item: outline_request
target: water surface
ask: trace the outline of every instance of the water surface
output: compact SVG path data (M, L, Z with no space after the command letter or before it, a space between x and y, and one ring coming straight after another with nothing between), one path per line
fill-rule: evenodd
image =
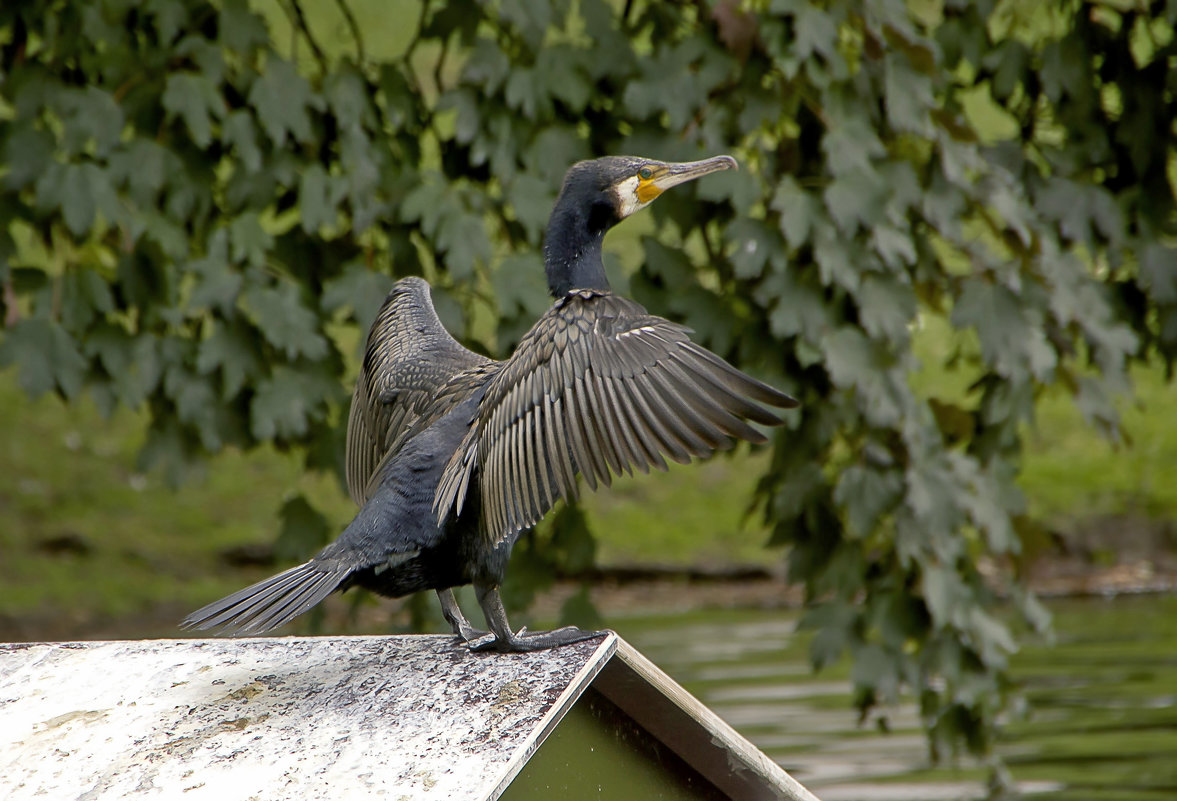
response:
M807 653L807 637L795 631L797 614L775 610L697 612L609 620L612 627L826 801L932 801L984 798L987 770L967 761L955 766L931 766L914 702L888 711L889 733L881 733L874 718L860 727L850 703L850 688L845 668L811 675ZM1049 604L1055 616L1056 639L1053 644L1029 644L1013 659L1012 672L1032 706L1029 718L1008 725L998 746L1020 791L1036 801L1154 801L1177 799L1177 596L1144 596L1060 601Z

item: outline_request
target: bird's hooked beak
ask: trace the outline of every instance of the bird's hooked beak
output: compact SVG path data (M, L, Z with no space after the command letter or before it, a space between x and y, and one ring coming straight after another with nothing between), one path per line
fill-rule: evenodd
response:
M698 161L652 165L653 175L648 184L656 188L658 194L666 190L678 185L717 171L728 169L738 169L738 165L735 159L728 155L722 155Z
M738 168L736 160L728 155L721 155L702 160L689 162L644 162L633 176L622 181L618 186L620 218L622 218L647 205L668 189L717 171Z

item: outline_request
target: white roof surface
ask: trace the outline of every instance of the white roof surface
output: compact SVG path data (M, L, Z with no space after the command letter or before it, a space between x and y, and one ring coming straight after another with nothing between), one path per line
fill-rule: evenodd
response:
M813 799L806 790L620 639L610 632L597 639L532 654L471 654L451 636L326 637L0 644L0 799L108 799L181 798L187 800L388 798L397 800L496 799L588 685L607 667L597 688L658 737L683 740L675 748L687 761L732 777L727 792L734 797ZM648 709L659 717L649 725L642 718ZM723 790L726 779L709 775Z

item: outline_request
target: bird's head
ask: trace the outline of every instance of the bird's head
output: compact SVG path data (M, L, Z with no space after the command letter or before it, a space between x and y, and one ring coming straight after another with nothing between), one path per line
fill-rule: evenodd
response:
M601 244L605 233L614 225L650 203L667 189L716 171L737 168L737 162L730 156L722 155L699 161L677 163L625 156L614 156L579 162L569 169L549 221L544 247L546 272L551 293L558 298L573 289L607 290L609 286L601 258Z
M730 156L722 155L698 161L686 162L665 162L632 156L613 156L580 162L572 166L566 174L557 207L571 205L587 211L586 220L592 230L602 231L648 205L667 189L717 171L737 168L737 162Z

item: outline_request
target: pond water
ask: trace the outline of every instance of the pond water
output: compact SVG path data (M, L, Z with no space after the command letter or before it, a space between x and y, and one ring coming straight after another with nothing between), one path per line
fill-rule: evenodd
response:
M825 801L931 801L984 798L987 769L964 761L955 766L931 766L914 702L889 711L890 733L882 733L874 721L858 726L845 670L811 674L807 656L807 637L795 632L796 614L776 609L691 613L610 619L610 625ZM1022 795L1041 801L1157 801L1177 798L1177 596L1142 596L1052 602L1057 637L1052 644L1028 644L1012 660L1012 674L1032 707L1027 717L1006 726L999 748Z

